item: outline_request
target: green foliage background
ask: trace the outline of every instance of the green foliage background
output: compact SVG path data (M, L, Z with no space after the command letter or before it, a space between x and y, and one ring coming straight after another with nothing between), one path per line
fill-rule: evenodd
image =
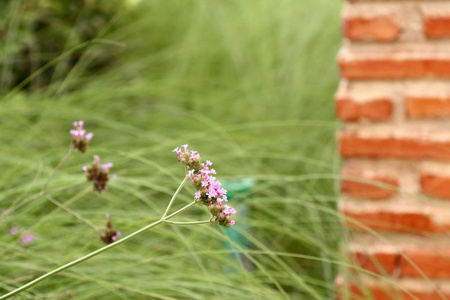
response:
M231 242L225 230L214 226L181 227L162 225L127 243L46 281L24 294L23 299L64 299L71 295L76 299L265 299L332 299L334 295L333 279L340 261L337 243L343 236L337 217L335 187L339 162L335 153L334 134L337 124L333 118L333 96L339 78L334 58L340 45L339 1L316 0L208 1L151 0L134 5L126 3L102 23L96 36L79 48L82 54L68 67L67 60L50 59L54 72L47 84L30 90L31 83L11 88L12 81L3 77L2 86L9 88L0 102L0 206L4 210L0 220L0 294L8 291L55 267L101 247L99 235L105 224L104 213L110 212L115 228L126 235L160 216L184 174L171 149L186 143L214 162L220 180L254 178L256 184L251 194L234 200L234 205L247 204L248 216L237 216L238 228L249 248L234 244L252 266L247 269L242 261L234 259L224 242ZM96 133L87 154L74 153L47 186L52 198L63 205L58 207L41 194L43 187L69 146L72 121L83 119L88 130ZM112 161L118 177L103 195L95 194L84 178L81 167L91 161L93 154L99 154L104 161ZM65 29L80 35L81 19L69 17L52 33L64 38ZM7 232L14 226L23 227L36 236L36 242L24 245ZM87 39L66 37L65 46L57 49L63 57ZM181 216L179 220L203 220L209 213L199 207ZM28 11L24 1L12 1L18 8L7 20L20 20L21 9ZM185 188L177 206L192 200L193 189ZM52 40L46 33L31 42L34 46ZM79 15L91 16L89 1L84 1ZM108 62L98 67L95 58L108 58ZM6 43L2 49L16 47Z

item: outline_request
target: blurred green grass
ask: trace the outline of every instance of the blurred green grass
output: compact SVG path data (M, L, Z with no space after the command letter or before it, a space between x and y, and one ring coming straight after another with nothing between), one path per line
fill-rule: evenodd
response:
M99 233L77 218L37 195L70 144L69 130L73 121L82 119L95 135L87 154L74 153L50 185L50 191L69 184L66 190L53 192L51 196L102 229L105 223L104 214L109 211L116 229L128 234L160 216L184 173L171 150L185 142L215 163L219 179L255 178L257 183L251 196L234 200L248 204L249 217L237 217L237 222L248 226L248 232L243 233L252 247L240 250L253 262L253 270L247 271L241 262L232 259L222 242L229 240L224 230L213 226L183 227L161 226L128 243L46 281L24 294L24 299L62 299L71 294L76 299L221 299L232 297L243 299L332 299L334 294L333 281L339 261L337 242L343 238L337 220L335 187L338 165L334 142L333 97L338 79L335 57L340 44L339 23L340 3L322 0L240 1L143 1L129 13L129 24L87 48L84 56L67 77L55 79L47 89L29 94L13 90L0 101L0 208L6 210L0 220L0 254L0 293L21 285L39 274L101 247ZM90 162L93 154L98 154L106 161L114 162L113 171L120 175L103 195L93 194L81 171L81 166ZM110 47L121 47L123 54L109 69L90 75L81 74L90 61L89 53L106 44ZM11 226L26 227L36 235L35 243L23 245L7 233ZM188 220L207 219L205 209L197 208L179 218ZM190 201L192 190L188 188L181 195L179 203Z

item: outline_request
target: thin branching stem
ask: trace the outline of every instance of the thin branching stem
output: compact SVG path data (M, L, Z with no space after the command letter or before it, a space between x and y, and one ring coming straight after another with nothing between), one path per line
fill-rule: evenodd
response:
M51 277L63 271L81 263L94 257L131 239L144 232L156 226L166 222L171 218L183 212L191 207L197 203L195 201L190 203L178 210L171 214L151 223L146 226L115 242L90 253L82 257L70 262L47 273L24 285L0 297L0 300L7 299L20 293L36 285L42 281ZM174 196L178 195L181 186L183 186L185 179L180 185L180 186L175 193Z
M169 224L176 225L191 225L204 224L208 224L212 223L211 220L197 221L178 222L176 221L167 221L167 220L164 222Z
M172 197L162 217L162 219L164 219L168 213L173 203L176 198L187 180L188 177L186 175L185 177L181 183Z
M68 151L63 157L60 161L57 166L52 172L45 183L41 192L43 194L45 194L49 184L56 173L58 171L61 169L67 160L71 155L73 152L73 148L72 144L71 144Z

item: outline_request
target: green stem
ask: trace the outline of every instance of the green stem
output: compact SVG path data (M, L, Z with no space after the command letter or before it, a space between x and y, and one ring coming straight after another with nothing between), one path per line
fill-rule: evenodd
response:
M169 211L175 199L178 195L185 183L188 177L186 175L185 177L181 183L180 184L176 191L172 197L162 217L164 219Z
M57 166L52 172L45 183L43 188L41 192L44 194L45 193L50 182L53 177L59 169L61 169L64 164L71 155L73 151L73 147L71 143L69 150L68 151L60 161Z
M53 276L60 272L70 268L96 256L129 240L151 228L165 222L169 219L177 215L186 210L197 203L194 201L178 210L170 215L160 219L148 225L113 243L99 249L84 256L66 264L47 273L24 285L12 291L7 294L0 297L0 300L7 299L24 291L39 283L44 280Z
M207 224L212 223L211 220L199 221L180 222L172 221L167 221L167 220L164 222L169 224L176 225L192 225L203 224Z
M95 231L99 231L99 229L89 220L83 217L79 214L68 207L62 203L61 203L50 196L48 195L45 197L51 202L57 206L64 210L76 218L87 224L88 226L92 227Z

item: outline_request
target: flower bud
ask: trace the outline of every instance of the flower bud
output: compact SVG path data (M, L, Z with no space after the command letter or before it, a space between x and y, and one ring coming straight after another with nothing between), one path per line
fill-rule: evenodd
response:
M83 129L84 123L83 121L75 121L73 124L75 128L75 129L70 130L70 134L72 135L72 143L73 147L84 153L86 150L89 143L92 139L93 137L93 133L90 133L86 134L86 130Z

